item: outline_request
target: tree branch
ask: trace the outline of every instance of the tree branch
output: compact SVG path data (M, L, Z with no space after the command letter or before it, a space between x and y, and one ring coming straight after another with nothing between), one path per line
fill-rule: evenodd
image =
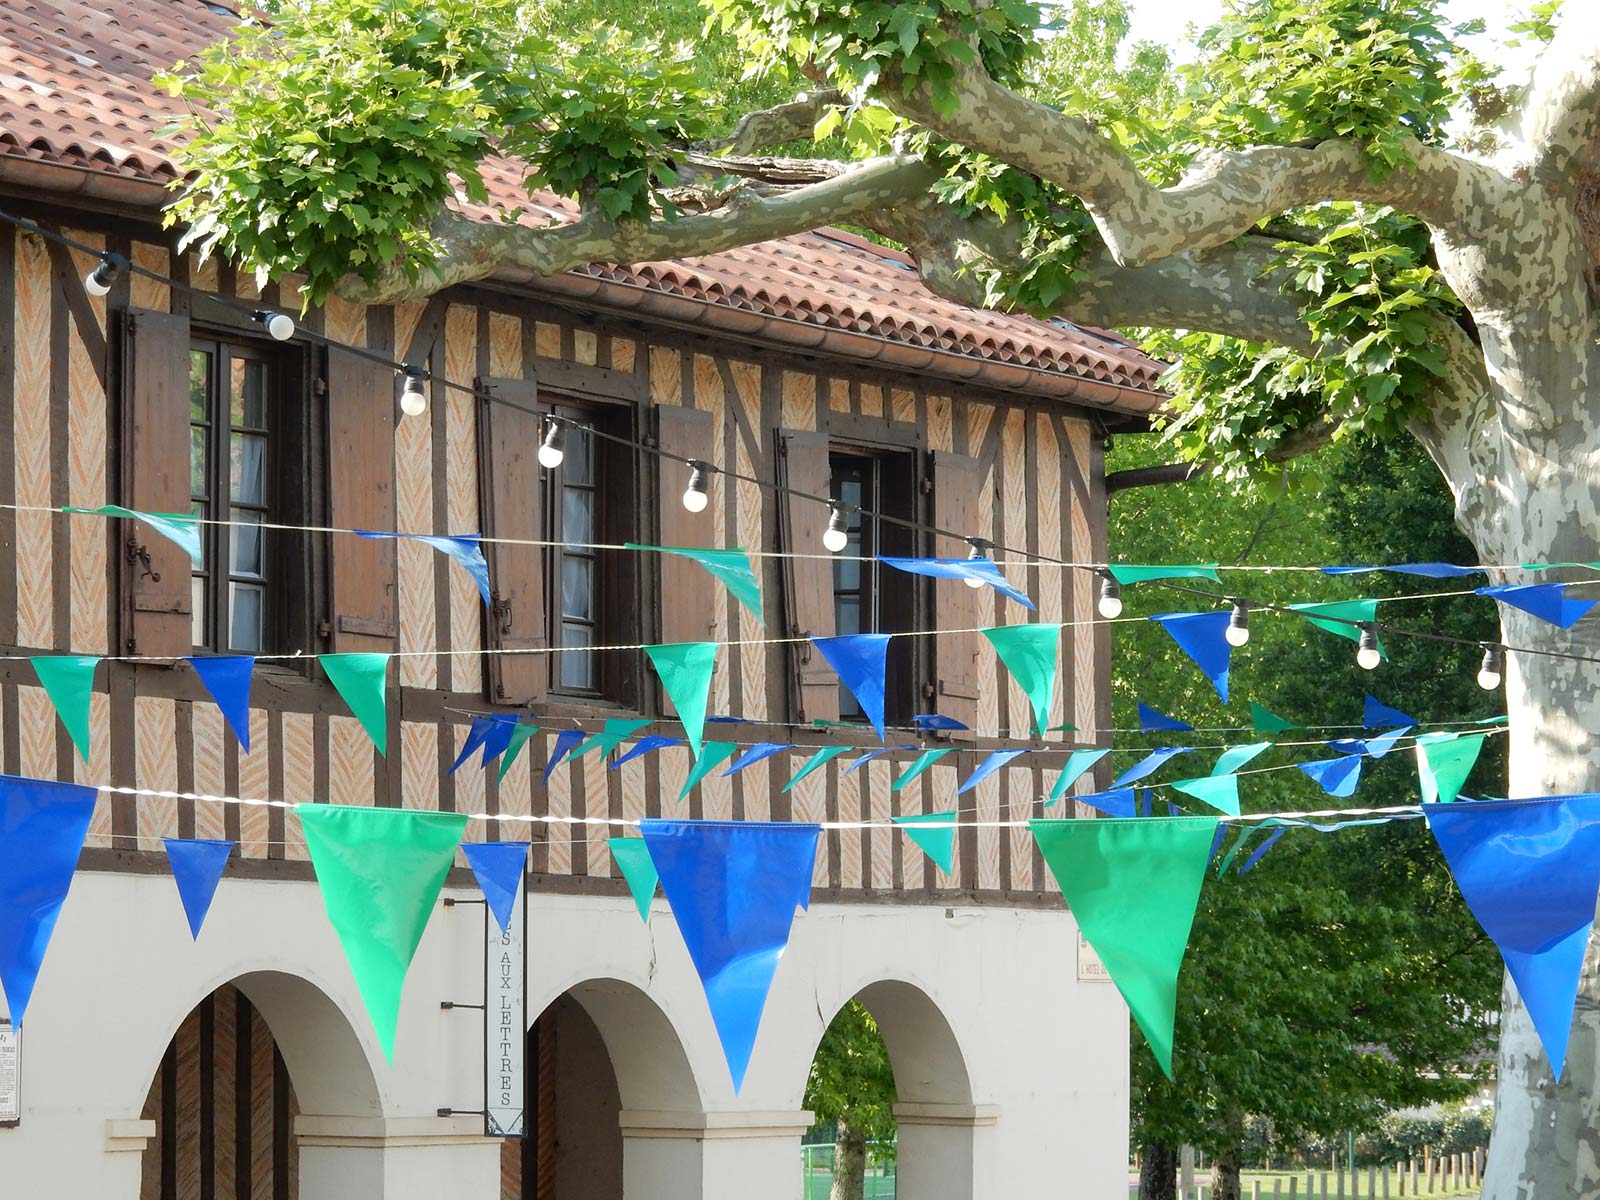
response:
M1557 36L1539 59L1522 110L1522 139L1527 148L1527 166L1534 180L1571 190L1576 172L1593 171L1600 162L1600 9L1592 4L1568 4L1563 10Z
M953 112L936 111L926 86L906 94L892 79L880 87L880 99L894 111L972 149L991 154L1078 196L1090 211L1113 258L1123 266L1142 266L1172 255L1219 246L1289 209L1342 198L1383 204L1408 211L1459 241L1477 240L1493 230L1501 200L1510 194L1511 182L1488 167L1414 141L1408 145L1416 166L1394 171L1382 183L1370 180L1360 145L1337 138L1312 147L1263 146L1213 154L1198 161L1178 185L1159 189L1088 119L1050 109L1005 88L979 69L966 69L956 80L957 102Z
M803 94L792 101L744 115L729 136L701 144L698 148L711 153L745 155L793 141L810 139L817 122L830 107L843 102L843 96L836 89L822 88L814 92Z

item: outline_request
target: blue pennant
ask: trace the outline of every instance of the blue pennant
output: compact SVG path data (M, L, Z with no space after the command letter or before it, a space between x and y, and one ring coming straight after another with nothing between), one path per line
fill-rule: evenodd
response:
M543 774L543 779L547 782L556 767L575 747L589 737L582 729L572 729L559 731Z
M1562 1074L1586 948L1590 939L1600 881L1600 795L1590 794L1523 801L1423 804L1422 810L1470 910L1500 951L1541 1040L1557 1080Z
M1135 789L1123 788L1070 797L1075 802L1085 804L1114 817L1131 818L1137 816L1135 793Z
M162 838L182 905L185 911L193 939L197 939L235 843L224 840Z
M917 558L878 556L880 561L901 571L938 578L968 580L989 585L997 592L1033 611L1037 608L1027 594L1012 586L993 561L985 558L974 559L960 558Z
M1247 873L1258 864L1261 860L1283 836L1288 831L1286 826L1277 829L1264 840L1248 857L1239 870L1240 875Z
M775 755L794 748L794 744L782 743L759 742L749 748L722 773L724 777L734 775L759 762Z
M640 738L628 751L616 758L610 765L609 769L613 771L625 763L654 751L683 743L682 738L651 734Z
M919 729L926 731L962 731L969 730L969 726L953 718L935 713L933 714L916 714L912 719L915 726Z
M1482 568L1435 562L1382 566L1343 566L1322 568L1323 573L1331 575L1349 575L1376 572L1388 572L1435 579L1454 578L1480 573Z
M1231 647L1224 637L1232 616L1228 612L1156 614L1148 618L1161 624L1174 641L1195 663L1212 683L1223 703L1228 703L1229 674L1231 659ZM1179 728L1178 724L1158 728Z
M1189 732L1195 730L1192 725L1178 720L1148 706L1142 701L1138 701L1138 718L1141 731L1148 732Z
M1367 728L1386 728L1398 726L1415 726L1419 723L1416 718L1382 703L1368 693L1364 697L1364 708L1363 725Z
M1151 813L1151 803L1152 805L1151 793L1149 789L1142 789L1139 794L1139 800L1138 815L1141 817L1148 817Z
M466 761L471 755L483 745L494 723L495 719L491 714L473 717L466 737L456 758L449 769L449 774L454 774Z
M496 714L491 719L491 725L482 741L480 762L485 769L491 762L509 749L520 718L515 714Z
M463 842L461 846L490 910L504 935L508 931L518 897L522 891L530 842Z
M957 795L968 792L1001 767L1022 754L1028 753L1027 749L1006 749L992 751L978 766L973 772L957 789Z
M1169 760L1177 755L1189 752L1189 747L1162 747L1152 751L1112 781L1112 787L1117 788L1144 778L1157 770Z
M0 775L0 986L4 991L13 1024L20 1028L61 908L69 890L94 809L97 791L94 787Z
M1594 599L1568 599L1565 594L1567 584L1561 583L1501 585L1476 589L1477 594L1492 597L1536 616L1563 629L1569 629L1589 611L1598 601Z
M869 750L854 760L841 774L841 778L847 776L878 757L892 752L914 750L921 749L917 744L901 744L881 747Z
M403 539L421 542L448 556L466 570L476 585L485 604L492 604L492 593L488 567L481 549L481 535L435 535L355 530L358 536L369 539Z
M1296 764L1306 775L1321 786L1328 795L1338 798L1346 798L1353 794L1359 781L1362 759L1360 755Z
M798 906L808 906L820 826L809 824L645 820L639 825L666 898L703 986L737 1094L744 1081L765 1003Z
M881 740L885 737L884 721L886 656L890 638L889 634L857 634L825 638L813 638L812 643L827 661L844 685L855 698Z
M255 658L251 656L216 656L212 657L191 657L186 660L199 676L245 753L250 752L250 731L249 704Z

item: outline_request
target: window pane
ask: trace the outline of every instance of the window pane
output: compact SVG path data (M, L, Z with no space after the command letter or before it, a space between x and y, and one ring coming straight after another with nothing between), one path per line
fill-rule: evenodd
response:
M206 485L207 463L207 449L208 431L201 427L191 426L191 497L204 497L208 494Z
M265 505L265 478L264 474L266 439L259 435L233 434L231 438L231 498L237 502Z
M230 390L230 419L233 425L262 429L266 424L265 399L267 388L267 363L255 360L235 358L232 362L232 376Z
M834 586L836 591L856 591L861 587L861 559L848 556L849 548L834 560Z
M200 542L200 560L194 569L201 570L205 569L207 560L209 556L209 546L214 536L214 527L206 525L198 525ZM194 501L191 505L192 514L203 519L208 517L208 505L202 501Z
M232 572L237 575L248 575L259 578L263 575L262 562L262 531L259 526L260 514L234 509L231 520L242 523L232 526L229 531L232 543Z
M595 492L565 488L562 497L562 541L571 544L587 544L593 542L593 512Z
M860 621L860 601L854 597L836 597L836 625L838 634L843 635L862 632Z
M561 686L569 688L592 689L594 685L594 652L568 652L559 655ZM562 632L562 646L579 647L592 644L591 631L584 626L564 625Z
M562 564L562 612L564 616L587 620L593 620L592 585L594 562L589 559L573 556L564 556Z
M264 606L264 589L261 585L233 583L230 588L231 627L229 649L236 651L252 652L261 650Z
M564 478L566 482L581 484L590 484L594 482L593 465L594 442L587 430L579 427L569 429L567 450L563 466L565 473Z
M206 578L195 573L191 578L192 630L192 641L195 646L203 646L207 644L206 629Z
M207 388L209 369L209 354L200 350L190 350L190 363L189 386L191 402L191 420L204 421L208 419L207 404Z

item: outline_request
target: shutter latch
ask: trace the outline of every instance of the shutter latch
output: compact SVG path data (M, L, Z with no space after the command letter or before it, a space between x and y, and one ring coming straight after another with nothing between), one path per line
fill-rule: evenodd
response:
M127 561L132 564L141 566L140 578L148 577L152 582L159 583L162 579L160 573L152 568L150 552L147 547L142 544L135 537L130 537L126 544Z
M498 623L499 633L504 634L512 633L513 621L513 608L510 600L495 593L492 598L491 611L494 618Z

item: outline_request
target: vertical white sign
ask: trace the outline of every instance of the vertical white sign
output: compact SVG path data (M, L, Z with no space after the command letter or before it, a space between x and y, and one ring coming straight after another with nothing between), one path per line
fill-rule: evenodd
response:
M1102 961L1081 932L1078 935L1077 972L1078 982L1110 982L1111 978Z
M484 1028L485 1134L491 1137L522 1138L526 1133L525 1097L526 1009L526 892L519 889L508 931L503 935L493 915L485 905L486 931Z
M20 1120L20 1035L8 1020L0 1020L0 1126L17 1125Z

